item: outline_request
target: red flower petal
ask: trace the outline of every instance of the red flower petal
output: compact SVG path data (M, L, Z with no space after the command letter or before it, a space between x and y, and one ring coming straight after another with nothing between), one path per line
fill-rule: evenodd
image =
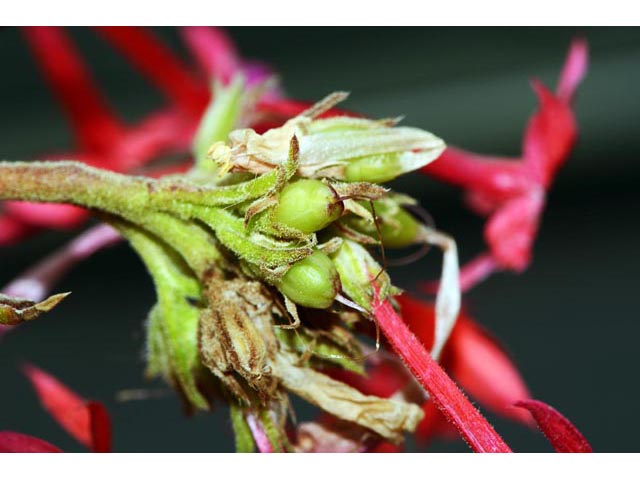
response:
M110 422L105 409L94 402L87 402L51 375L31 365L24 366L24 372L32 384L44 408L68 433L85 446L96 452L105 451L104 448L110 448Z
M399 445L396 445L389 442L380 442L370 449L365 451L368 453L401 453L403 448Z
M7 212L27 224L39 227L46 227L64 229L70 229L76 227L87 219L89 215L87 211L81 208L70 205L62 204L40 203L37 204L28 202L16 201L8 201L3 204Z
M578 86L584 77L588 67L588 46L585 39L580 38L573 41L571 45L562 71L560 77L556 91L559 98L567 103L570 103Z
M120 124L100 94L73 45L62 29L58 27L29 27L23 31L43 72L68 115L81 148L91 150L104 150L116 140L123 131Z
M457 427L463 437L475 452L510 452L511 450L488 422L475 408L436 362L431 357L429 353L396 313L388 300L383 302L375 302L374 313L382 331L396 352L407 365L415 377L430 395L436 406L440 409L447 419Z
M538 228L540 215L544 205L544 194L540 191L532 191L531 193L523 195L508 202L490 218L485 226L484 237L490 248L492 257L499 267L519 272L523 271L530 264L533 244L535 240Z
M92 441L92 450L96 453L108 453L112 451L111 439L112 441L110 418L106 409L100 402L90 401L85 404L89 412Z
M529 391L516 366L498 343L479 326L469 318L461 315L453 332L447 348L445 361L447 369L467 393L487 408L501 415L524 423L531 424L531 419L530 415L512 407L515 401L530 397Z
M198 64L205 74L207 80L214 79L220 79L225 83L229 82L234 74L240 70L240 60L234 45L226 33L221 29L213 27L201 26L183 27L180 31L185 43Z
M479 155L453 147L448 147L437 160L422 168L421 172L425 173L433 177L463 188L482 192L496 200L509 198L527 189L531 184L522 176L520 163L512 159Z
M420 340L426 349L430 350L433 346L435 321L435 308L433 304L418 300L406 294L394 297L400 306L400 312L405 323L410 329Z
M0 245L9 245L19 240L28 235L33 231L33 227L25 224L18 219L0 212Z
M547 404L537 400L530 399L518 401L515 406L528 410L532 414L540 429L547 438L557 452L564 453L592 453L592 448L586 439L570 421L555 409Z
M538 110L530 120L525 133L523 144L523 155L524 163L529 170L530 176L544 186L548 188L557 170L566 160L577 137L577 127L574 116L568 104L558 98L538 81L533 81L532 86L538 97L540 106Z
M403 388L410 379L408 372L397 359L394 363L388 355L387 358L382 357L382 351L376 355L371 357L369 361L364 375L339 368L324 369L323 372L332 378L347 384L364 394L387 398L391 396Z
M61 453L61 450L47 442L38 438L16 432L6 431L0 431L0 453Z
M454 426L448 422L443 414L437 407L433 401L429 400L422 407L426 417L420 423L416 430L416 438L422 442L428 442L435 438L442 438L452 440L458 438L458 432Z
M197 82L190 74L188 69L172 52L168 50L150 30L133 27L110 27L104 26L95 28L152 81L178 108L199 113L205 106L209 96L208 85Z

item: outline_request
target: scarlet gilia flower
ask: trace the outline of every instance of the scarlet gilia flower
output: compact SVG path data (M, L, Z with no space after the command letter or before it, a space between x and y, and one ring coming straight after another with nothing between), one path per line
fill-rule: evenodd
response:
M546 199L546 194L558 170L568 158L577 137L577 125L571 105L579 85L587 70L588 58L587 43L580 38L572 43L555 92L551 92L538 80L532 80L532 86L538 98L539 108L529 121L525 130L521 158L514 159L475 154L450 146L437 161L422 169L425 174L460 187L464 189L468 205L476 212L488 217L484 232L488 250L464 266L461 273L461 285L463 290L467 290L496 270L523 271L531 262L531 252Z
M462 185L473 194L474 207L494 212L488 227L492 261L507 269L524 266L547 186L575 138L575 126L568 103L586 67L586 48L576 43L556 96L537 86L543 107L531 122L523 163L489 163L459 155L455 161L441 139L421 129L397 125L396 119L371 120L339 112L333 107L347 96L339 91L314 104L281 99L279 90L262 81L268 69L242 61L223 32L203 27L181 30L200 70L195 74L142 29L105 27L96 29L164 93L170 105L130 128L108 109L61 29L26 29L27 37L74 126L80 151L64 156L81 162L0 162L0 199L4 199L5 242L18 240L35 228L75 226L86 214L78 206L94 210L112 229L99 225L10 284L0 300L0 323L7 325L31 320L65 298L57 294L39 303L67 268L123 235L145 263L155 285L158 299L147 320L147 375L162 377L177 390L190 410L208 410L215 399L229 402L238 451L318 451L333 445L343 451L396 451L405 431L418 431L423 438L455 429L476 452L509 452L510 448L450 378L448 372L473 396L489 408L517 420L532 422L526 412L510 408L515 403L529 410L555 446L559 430L580 436L556 411L530 400L525 384L501 348L464 314L460 315L460 282L456 244L449 236L421 223L407 211L417 201L379 185L400 175L438 164L431 172ZM98 404L84 401L47 374L29 366L25 369L44 405L66 430L94 451L109 451L108 416ZM442 276L433 306L402 295L368 247L398 248L416 244L435 245L443 252ZM291 393L323 409L324 419L291 432L286 425ZM365 377L367 350L354 333L371 331L372 324L384 334L384 344L395 353L380 354ZM193 161L169 170L177 175L163 177L149 162L166 152L190 155ZM0 435L0 444L13 451L55 448L11 431ZM579 450L577 440L561 447ZM207 86L216 79L212 96ZM468 269L461 284L469 283Z

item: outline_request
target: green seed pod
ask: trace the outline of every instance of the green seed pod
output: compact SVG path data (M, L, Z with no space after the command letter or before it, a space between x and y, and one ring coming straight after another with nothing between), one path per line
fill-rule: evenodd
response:
M285 186L280 193L278 203L274 208L272 215L272 221L300 231L306 234L310 234L322 229L334 221L342 215L344 207L337 194L330 185L319 180L307 179L300 179Z
M319 250L295 263L279 281L276 285L282 294L298 305L312 308L325 309L330 307L341 289L341 285L338 273L331 259L324 253Z
M353 217L347 220L347 224L359 232L366 234L377 239L379 234L381 240L385 247L394 248L401 248L409 246L416 243L419 239L420 223L400 205L389 199L384 200L378 200L373 202L376 216L379 222L380 233L378 234L375 224L362 218ZM369 204L364 204L365 207L371 210Z
M394 179L404 172L402 159L408 155L416 155L411 152L396 152L390 153L365 156L352 159L345 168L345 180L349 182L357 182L364 181L374 183L383 183Z

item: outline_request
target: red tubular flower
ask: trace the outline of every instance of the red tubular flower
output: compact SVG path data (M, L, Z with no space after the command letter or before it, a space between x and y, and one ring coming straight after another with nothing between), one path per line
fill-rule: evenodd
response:
M485 239L490 253L482 255L461 270L461 282L463 289L468 289L495 270L523 271L530 263L532 246L536 236L541 214L544 207L546 193L559 167L566 161L577 137L577 128L571 104L575 92L587 69L588 55L586 41L577 39L571 46L555 94L546 89L539 81L533 81L532 86L538 97L540 107L528 123L524 137L522 158L516 161L474 154L451 147L446 150L440 158L423 169L424 173L458 186L464 189L471 208L481 214L490 216L485 228Z
M111 452L111 429L109 416L102 404L92 401L86 401L60 382L56 378L32 365L26 365L23 372L31 382L45 410L73 437L88 448L97 453Z

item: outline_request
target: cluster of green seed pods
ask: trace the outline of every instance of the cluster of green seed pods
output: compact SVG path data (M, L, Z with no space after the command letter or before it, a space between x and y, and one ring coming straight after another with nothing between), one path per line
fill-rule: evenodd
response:
M162 377L177 388L191 408L208 410L211 397L201 386L217 382L231 403L234 428L243 436L247 415L256 415L277 444L287 441L282 427L288 406L284 389L294 393L335 415L397 442L402 431L414 429L422 414L419 408L406 402L369 397L314 370L319 361L362 372L358 343L348 326L371 315L375 294L383 298L397 291L374 252L377 247L402 248L416 243L435 242L449 249L448 283L456 284L455 244L426 228L405 207L413 201L379 185L435 160L445 148L442 140L420 129L396 126L397 120L371 120L341 116L323 119L317 117L346 96L338 92L279 127L260 134L242 126L245 98L241 81L224 88L217 87L215 99L206 112L194 143L195 168L185 175L155 179L121 175L70 162L0 164L0 199L71 203L94 209L126 237L145 263L155 283L158 300L147 321L147 374ZM440 301L440 312L449 318L458 311L454 296ZM441 345L451 327L449 323L436 332L436 344ZM313 327L314 314L322 313L323 329Z

